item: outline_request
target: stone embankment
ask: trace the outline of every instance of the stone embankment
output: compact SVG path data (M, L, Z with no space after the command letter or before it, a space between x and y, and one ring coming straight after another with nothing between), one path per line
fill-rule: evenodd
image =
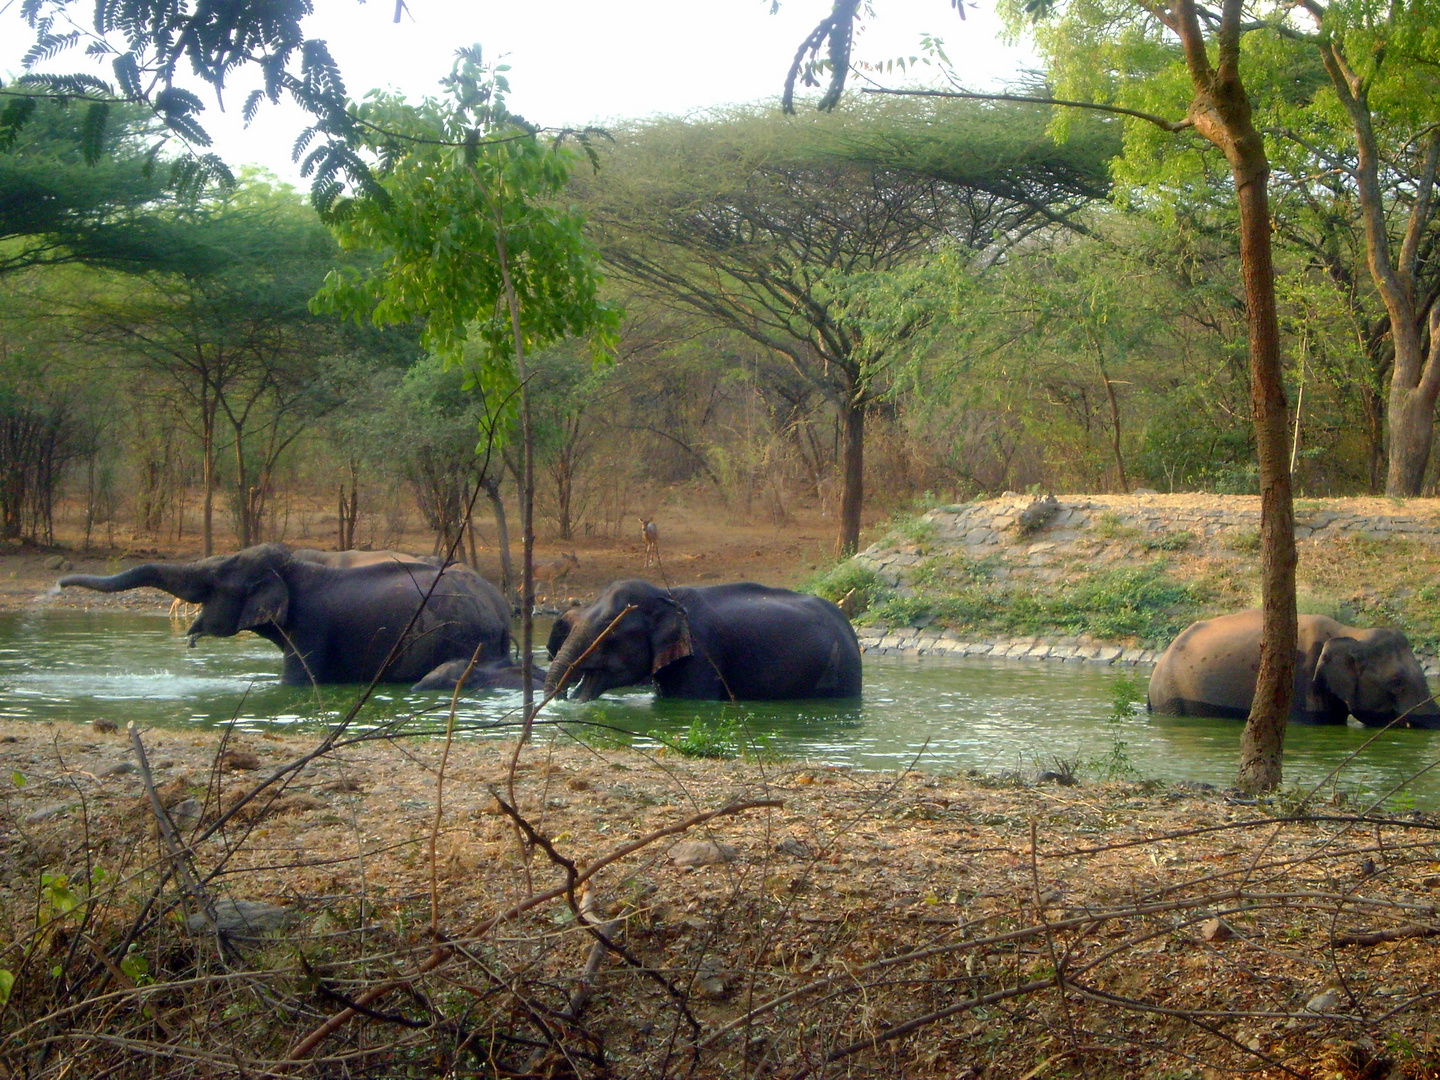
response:
M1234 562L1237 571L1253 574L1258 558L1260 511L1258 496L1164 495L1146 493L1127 496L1061 495L1038 528L1022 518L1037 502L1035 496L1008 494L1001 498L931 510L919 519L909 538L890 537L858 554L854 560L900 597L915 596L914 579L937 560L959 556L976 562L989 561L992 580L1040 586L1061 580L1077 563L1092 568L1150 559L1170 551L1219 563ZM1001 658L1134 665L1153 663L1159 651L1074 637L1028 637L980 642L972 635L920 625L886 629L862 626L856 630L867 651L933 656ZM1347 539L1415 541L1440 549L1440 501L1372 499L1303 500L1296 503L1296 537L1302 548ZM1427 670L1438 670L1427 656Z

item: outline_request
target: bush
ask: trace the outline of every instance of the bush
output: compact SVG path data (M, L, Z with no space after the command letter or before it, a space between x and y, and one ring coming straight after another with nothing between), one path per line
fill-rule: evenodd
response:
M863 594L868 604L873 604L887 592L885 586L873 571L847 559L828 570L809 579L800 586L800 590L837 603L853 591Z

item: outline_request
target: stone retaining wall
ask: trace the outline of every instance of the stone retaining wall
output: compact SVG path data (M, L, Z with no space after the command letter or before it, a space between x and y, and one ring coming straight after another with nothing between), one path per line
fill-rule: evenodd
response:
M1058 580L1076 559L1098 566L1150 558L1169 550L1255 560L1261 511L1258 497L1205 495L1057 496L1059 508L1044 525L1030 533L1020 528L1020 515L1036 501L1034 496L1009 494L997 499L931 510L919 520L923 539L880 542L859 553L854 560L901 597L914 595L910 577L935 557L962 555L971 560L989 560L993 580L1026 579L1039 583ZM1023 638L989 642L974 642L956 631L909 627L885 630L862 627L856 631L867 651L882 655L893 653L959 657L978 656L1134 665L1153 663L1159 652L1073 638ZM1440 547L1440 501L1371 499L1296 500L1296 538L1299 543L1322 543L1353 537L1375 540L1403 539ZM1421 658L1432 675L1440 670L1429 657Z

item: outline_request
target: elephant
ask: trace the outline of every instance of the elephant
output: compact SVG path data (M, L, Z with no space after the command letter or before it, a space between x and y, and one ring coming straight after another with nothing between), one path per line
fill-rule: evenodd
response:
M1416 728L1440 728L1440 708L1433 699L1424 674L1403 634L1392 628L1358 629L1319 615L1299 615L1296 666L1290 721L1305 724L1342 724L1352 715L1364 726L1384 726L1404 715L1403 723ZM1193 623L1172 642L1157 663L1149 684L1147 707L1153 712L1170 715L1248 718L1254 696L1260 657L1262 612L1251 610Z
M349 568L384 563L408 563L439 567L444 565L444 560L437 556L418 556L391 550L360 550L356 549L333 552L295 546L291 551L292 558L338 568Z
M547 640L547 652L552 662L558 654L565 641L574 628L576 621L583 612L583 607L572 607L556 616Z
M494 689L521 690L525 687L521 665L508 658L504 660L492 660L476 662L462 688L465 693L472 693ZM411 688L415 692L441 691L453 691L470 665L470 658L451 660L437 667ZM545 668L534 664L531 671L531 686L537 690L542 689L547 672Z
M660 697L712 700L766 700L816 698L855 698L861 694L861 655L851 624L833 603L813 596L747 582L664 590L640 579L612 582L593 604L573 615L573 627L554 657L545 684L546 695L562 696L569 685L577 684L575 699L586 702L609 690L653 681Z
M295 554L283 544L268 543L190 563L145 563L111 576L72 574L61 578L58 584L112 593L147 586L161 589L188 603L203 605L187 634L192 645L200 635L227 637L247 628L277 645L283 653L282 683L294 685L380 681L414 683L448 660L471 657L479 646L481 660L507 660L510 646L510 607L495 586L461 564L444 567L385 559L361 566L333 567ZM412 628L392 659L386 662L407 626Z

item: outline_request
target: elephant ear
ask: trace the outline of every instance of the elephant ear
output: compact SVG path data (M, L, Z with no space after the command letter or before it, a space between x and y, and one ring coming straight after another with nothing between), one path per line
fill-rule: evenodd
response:
M1352 639L1337 636L1327 641L1321 651L1312 680L1312 689L1317 693L1327 692L1349 705L1355 700L1359 681L1359 661L1355 651L1356 642Z
M247 593L240 612L237 629L244 630L267 624L284 625L288 616L289 592L286 583L279 575L272 572L264 575L256 586Z
M693 654L693 644L686 615L680 605L672 600L665 603L662 613L654 622L651 634L653 659L652 674L668 665Z

